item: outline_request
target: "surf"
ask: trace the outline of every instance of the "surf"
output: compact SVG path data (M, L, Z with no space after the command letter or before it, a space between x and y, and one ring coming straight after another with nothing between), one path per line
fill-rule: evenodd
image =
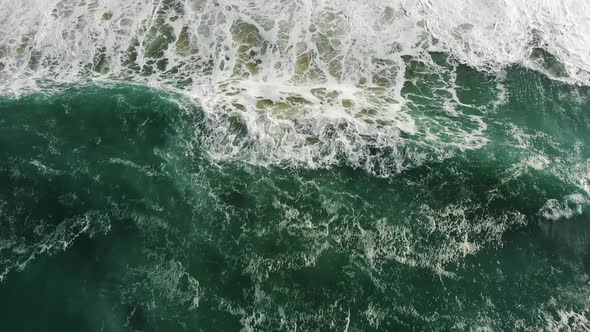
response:
M61 85L101 82L131 82L187 95L208 113L210 131L209 144L210 157L219 160L246 160L254 164L316 168L323 168L341 164L362 168L371 173L384 176L460 151L479 148L486 144L486 124L481 115L494 109L506 99L502 78L506 69L518 64L572 84L587 84L590 64L587 36L589 7L579 1L561 5L547 0L533 6L525 1L509 1L503 6L483 1L461 1L450 4L428 1L377 1L365 3L346 1L116 1L38 1L29 0L16 2L3 1L0 6L6 9L0 25L7 33L0 37L0 94L17 95L37 91L56 92ZM487 104L468 105L457 97L457 67L465 65L493 78L490 88L496 96ZM430 108L438 104L444 114L424 120L419 108ZM432 84L421 86L419 92L411 91L425 75L430 72ZM474 115L456 111L462 106L477 109ZM376 164L391 164L382 170Z

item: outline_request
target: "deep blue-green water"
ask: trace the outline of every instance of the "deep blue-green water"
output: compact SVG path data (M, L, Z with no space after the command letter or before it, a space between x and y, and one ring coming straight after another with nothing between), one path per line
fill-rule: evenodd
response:
M443 161L435 161L383 178L345 165L324 169L262 167L239 161L213 162L207 158L203 137L209 135L199 107L180 108L174 101L183 97L147 88L125 85L70 87L55 95L33 94L19 98L4 98L0 103L0 267L5 270L0 288L0 309L4 331L127 331L238 330L244 327L266 330L294 329L305 330L447 330L484 325L496 330L541 329L559 325L575 330L587 328L590 273L590 216L586 211L588 196L579 182L588 181L590 150L590 121L588 89L555 83L540 75L514 67L505 79L510 96L506 104L485 117L490 142L481 149L461 152Z

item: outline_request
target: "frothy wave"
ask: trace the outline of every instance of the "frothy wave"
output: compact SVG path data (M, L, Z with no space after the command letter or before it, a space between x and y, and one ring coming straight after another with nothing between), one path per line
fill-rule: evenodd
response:
M341 164L362 168L374 174L387 175L428 161L444 159L460 150L479 148L486 144L486 124L481 116L503 102L506 97L501 84L501 70L513 64L521 64L572 83L587 84L590 78L589 6L578 0L563 5L548 0L533 4L526 1L508 1L502 5L481 1L434 2L430 1L374 1L366 4L340 0L320 1L137 1L29 0L16 2L4 0L0 2L3 14L0 25L5 32L0 38L0 94L8 95L55 89L55 83L76 83L98 81L130 82L179 91L195 99L208 115L209 136L205 140L213 160L241 159L258 164L293 165L318 168ZM496 78L488 85L494 96L487 107L470 105L457 97L457 67L464 63Z

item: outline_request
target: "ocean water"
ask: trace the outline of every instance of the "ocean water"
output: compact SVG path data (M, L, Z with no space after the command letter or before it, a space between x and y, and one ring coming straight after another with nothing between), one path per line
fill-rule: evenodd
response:
M0 0L0 193L0 331L586 331L590 326L590 8L586 1L377 1L313 0L299 1L139 0Z

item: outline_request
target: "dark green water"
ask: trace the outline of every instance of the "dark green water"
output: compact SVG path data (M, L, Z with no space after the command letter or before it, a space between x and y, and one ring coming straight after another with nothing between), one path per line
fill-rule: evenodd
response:
M505 80L509 100L494 112L480 113L487 126L487 143L482 149L458 151L442 161L431 161L384 179L345 165L320 170L256 166L244 161L214 163L207 155L205 114L176 95L133 86L73 87L52 95L34 94L15 99L0 99L0 271L4 279L0 284L0 307L2 331L187 331L286 330L297 331L458 330L582 330L590 328L590 214L587 210L590 186L590 89L564 85L519 68L510 69ZM458 71L457 84L464 87L457 96L464 102L486 105L491 99L489 78L465 67ZM418 84L404 87L404 95L411 100L427 93ZM429 115L436 107L417 107L415 111Z

